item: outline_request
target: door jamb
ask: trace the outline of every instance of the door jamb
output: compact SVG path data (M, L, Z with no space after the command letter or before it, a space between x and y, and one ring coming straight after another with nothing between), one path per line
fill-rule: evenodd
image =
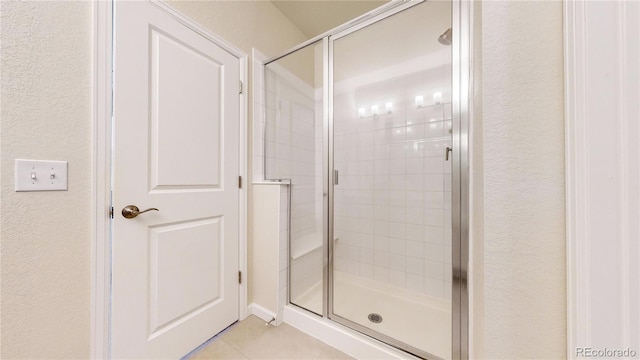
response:
M90 358L95 359L110 359L110 316L111 294L111 221L110 217L111 201L112 105L113 82L112 84L113 1L94 1L92 7L93 32L92 37L92 150L91 223L91 311ZM248 76L248 59L247 54L169 6L157 0L149 1L162 9L181 23L215 44L221 47L239 60L240 78L246 89ZM248 186L246 185L239 189L239 263L239 269L247 278L247 198ZM247 169L247 117L248 95L245 89L240 96L239 122L239 175L245 179L244 183L248 184ZM247 298L247 283L245 280L239 287L239 320L248 317Z

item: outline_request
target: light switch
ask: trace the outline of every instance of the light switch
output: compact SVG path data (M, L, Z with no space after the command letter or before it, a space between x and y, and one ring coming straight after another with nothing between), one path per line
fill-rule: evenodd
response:
M15 159L15 191L19 192L30 191L59 191L68 189L67 180L67 172L68 162L63 161L31 160Z

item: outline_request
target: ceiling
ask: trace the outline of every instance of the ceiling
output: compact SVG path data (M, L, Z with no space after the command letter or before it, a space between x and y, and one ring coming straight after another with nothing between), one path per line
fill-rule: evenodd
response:
M351 20L384 4L388 0L330 0L326 1L310 0L272 0L273 4L296 26L309 38L312 38Z

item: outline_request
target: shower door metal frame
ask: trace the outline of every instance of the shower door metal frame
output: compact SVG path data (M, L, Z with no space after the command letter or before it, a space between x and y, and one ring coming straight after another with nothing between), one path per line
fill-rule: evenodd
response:
M472 92L473 70L472 62L473 30L473 2L464 0L453 0L452 15L452 28L459 30L453 34L452 49L452 128L453 132L452 141L453 146L452 191L452 274L453 278L452 295L452 359L469 359L469 294L468 290L469 240L469 190L470 186L469 177L469 145L471 109L473 96Z
M468 294L469 224L468 208L469 198L469 160L468 156L470 91L471 73L471 25L472 3L464 0L452 0L452 26L453 30L452 50L452 194L452 359L469 359L468 322ZM325 317L395 347L427 359L439 359L439 357L349 320L334 313L333 304L333 288L334 206L334 161L333 70L334 41L424 2L407 2L328 37L328 77L324 92L326 114L324 118L325 142L328 147L324 178L326 200L327 234L325 241L328 247L327 252L328 266L325 270Z
M473 17L474 5L472 1L464 0L452 0L452 27L453 31L452 48L452 148L452 347L452 359L469 359L469 304L468 281L469 243L469 123L471 118L473 69L472 61ZM340 26L306 41L264 62L265 66L320 40L323 42L323 143L327 148L323 153L323 246L325 253L323 261L323 316L397 348L432 359L439 358L406 344L401 344L396 340L333 314L333 282L334 210L333 206L334 192L333 185L334 175L333 126L333 41L428 0L408 0L406 1L390 2ZM290 293L286 304L294 305L310 313L314 312L291 303Z

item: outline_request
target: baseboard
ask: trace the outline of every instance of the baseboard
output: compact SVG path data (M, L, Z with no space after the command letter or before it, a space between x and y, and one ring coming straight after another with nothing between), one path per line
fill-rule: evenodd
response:
M254 315L263 320L266 322L270 322L273 319L277 317L275 313L255 303L251 303L248 307L248 312L249 314Z

